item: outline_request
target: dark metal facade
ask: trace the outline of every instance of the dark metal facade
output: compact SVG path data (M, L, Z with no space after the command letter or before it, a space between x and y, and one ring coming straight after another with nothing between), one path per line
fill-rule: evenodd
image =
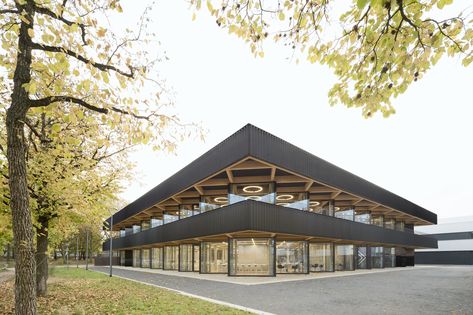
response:
M318 182L331 186L417 217L432 223L437 224L437 215L413 203L338 167L252 125L248 124L181 170L115 214L114 219L115 224L120 222L184 190L209 176L222 170L246 157L254 157L310 178Z
M473 265L473 251L437 251L433 252L415 252L415 260L416 264L437 264L460 265Z
M113 247L117 250L124 248L139 247L154 244L187 239L249 230L317 237L322 237L346 240L348 244L351 241L358 241L370 243L379 243L396 246L437 248L437 240L425 236L382 228L377 226L355 222L337 218L251 200L241 202L153 228L131 235L113 240ZM102 245L104 250L109 250L109 240Z

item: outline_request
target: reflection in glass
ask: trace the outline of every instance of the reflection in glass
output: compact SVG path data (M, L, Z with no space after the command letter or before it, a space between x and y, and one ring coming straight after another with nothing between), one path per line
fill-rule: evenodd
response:
M329 243L309 243L309 255L310 272L314 272L333 271L333 244Z
M200 269L200 245L194 245L193 248L194 253L193 260L193 271L199 271Z
M367 269L368 267L368 248L366 247L357 247L356 266L357 269Z
M151 268L158 269L162 269L163 267L163 248L161 247L159 248L152 248L151 255Z
M395 248L393 247L385 247L384 250L384 259L383 264L384 262L384 267L388 268L391 267L395 267L396 265L396 261Z
M230 184L229 204L232 204L249 199L269 203L274 204L275 202L274 183L263 183L261 184Z
M366 224L370 224L371 218L370 212L368 211L362 211L356 210L355 213L355 221L358 222Z
M228 242L202 242L201 245L201 273L228 273Z
M179 253L180 257L179 262L179 271L193 271L193 256L192 258L193 252L193 245L191 244L181 244L180 247Z
M307 273L308 269L307 252L307 241L285 241L281 242L276 242L276 273Z
M371 219L371 224L374 225L381 227L384 227L384 217L382 215L378 215L376 216L372 216Z
M181 219L193 216L200 213L198 205L181 205L180 207L180 211L179 218Z
M383 268L383 247L371 247L371 268Z
M276 204L280 206L283 206L300 210L305 210L305 211L309 210L309 203L308 194L307 192L303 192L301 193L278 193L276 197Z
M330 205L329 201L324 201L310 200L309 203L309 211L312 212L329 216L333 216L333 207L334 206Z
M396 221L395 225L395 229L399 231L404 231L405 227L404 221Z
M385 219L384 224L384 226L385 228L394 230L395 228L395 219Z
M140 267L141 265L141 250L137 249L136 249L134 250L133 251L133 267Z
M335 217L347 220L354 221L354 216L355 212L353 208L349 207L335 207Z
M179 252L179 247L177 246L165 246L164 249L164 270L178 270Z
M179 211L177 210L166 210L168 211L164 211L163 214L164 224L167 224L178 220L179 218Z
M212 210L228 205L228 195L218 195L214 196L202 196L201 201L199 206L201 213Z
M336 245L335 250L335 265L336 271L353 270L354 270L354 245Z
M274 275L274 239L252 238L250 239L232 239L230 242L230 266L229 275L258 275L263 276Z
M133 234L138 233L141 231L141 226L139 225L132 225L132 232Z
M161 226L163 224L163 220L156 217L152 217L150 221L151 227L152 228L159 226Z
M121 229L120 232L120 237L124 237L126 234L126 230L125 229Z
M144 268L149 268L150 266L150 249L142 249L141 256L141 267Z
M125 256L126 254L124 250L121 250L120 253L120 266L125 266L126 256Z

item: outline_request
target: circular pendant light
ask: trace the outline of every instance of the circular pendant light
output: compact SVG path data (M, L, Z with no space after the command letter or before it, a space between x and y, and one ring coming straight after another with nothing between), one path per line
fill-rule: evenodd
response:
M246 193L258 193L262 191L263 189L263 187L258 185L249 185L244 187L243 190Z
M276 198L276 200L281 201L288 201L294 199L294 196L293 195L285 194L281 194L283 195L278 195Z
M224 203L228 202L228 198L223 196L219 197L215 197L214 200L215 202L220 203Z
M316 201L311 201L308 203L312 206L316 206L320 205L320 202Z

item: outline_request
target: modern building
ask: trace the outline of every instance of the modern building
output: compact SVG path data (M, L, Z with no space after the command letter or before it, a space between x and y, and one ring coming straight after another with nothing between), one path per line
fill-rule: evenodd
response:
M464 265L473 265L473 216L466 216L464 217L459 217L440 219L438 225L416 227L416 231L438 240L438 249L416 249L415 254L416 263L423 264L441 264Z
M118 212L113 217L113 231L119 231L119 237L113 240L113 251L119 251L122 265L146 268L156 268L186 272L219 273L235 276L274 276L278 274L320 272L413 265L415 248L437 248L437 240L414 233L414 226L436 224L437 218L434 213L344 170L252 125L247 125L178 172ZM109 251L108 241L103 244L104 251Z

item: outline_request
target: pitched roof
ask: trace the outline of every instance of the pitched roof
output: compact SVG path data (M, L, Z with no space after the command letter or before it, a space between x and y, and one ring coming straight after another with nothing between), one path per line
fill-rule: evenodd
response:
M309 178L321 183L378 203L435 224L437 223L437 215L391 192L293 145L251 124L247 124L242 128L179 171L125 207L114 215L114 225L192 186L210 175L218 172L247 157L253 157Z

